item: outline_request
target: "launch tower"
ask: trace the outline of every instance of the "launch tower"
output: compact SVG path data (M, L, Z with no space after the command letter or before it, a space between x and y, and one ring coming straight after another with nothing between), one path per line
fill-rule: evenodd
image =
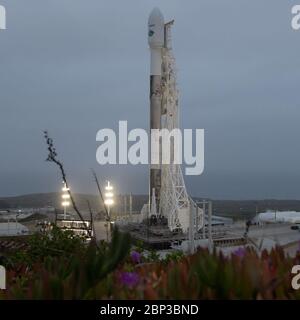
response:
M148 41L150 49L151 58L150 73L150 130L155 129L166 129L170 132L174 129L179 129L179 97L176 79L176 66L172 48L172 43L171 30L174 20L167 23L164 22L164 18L159 9L155 8L150 14L148 22ZM189 196L186 189L180 164L174 164L171 160L171 164L151 164L150 169L149 204L147 209L150 216L157 216L158 222L162 216L167 220L167 224L170 231L181 231L185 234L193 224L199 229L203 228L204 220L203 210L197 207L195 203ZM162 153L161 139L156 143L160 143L159 156L160 161ZM171 148L171 159L174 159L174 144ZM155 149L150 152L157 152Z

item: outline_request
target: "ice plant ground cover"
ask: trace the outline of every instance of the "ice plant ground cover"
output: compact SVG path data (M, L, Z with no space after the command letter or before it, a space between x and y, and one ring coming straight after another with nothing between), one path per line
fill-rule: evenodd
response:
M274 249L269 253L265 251L259 254L253 250L247 249L239 249L228 257L215 253L211 254L206 250L200 250L192 256L185 256L180 253L173 253L161 261L155 252L145 253L142 248L131 247L129 236L115 231L111 244L101 243L97 245L93 242L86 246L81 239L68 232L63 232L54 228L50 234L36 235L31 238L27 252L23 253L16 253L2 258L1 262L7 268L7 291L0 291L0 298L5 299L300 299L300 290L294 290L291 286L292 276L291 272L293 265L300 265L300 251L294 259L286 256L281 248Z

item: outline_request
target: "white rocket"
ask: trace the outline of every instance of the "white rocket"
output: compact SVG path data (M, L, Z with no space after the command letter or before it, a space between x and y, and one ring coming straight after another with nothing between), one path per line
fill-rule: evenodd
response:
M166 129L170 131L179 128L178 117L178 92L176 82L176 71L175 60L172 51L171 30L174 20L165 23L164 18L159 9L155 8L150 14L148 22L148 41L151 55L150 74L150 130L157 129ZM189 196L186 189L180 165L173 163L161 165L161 154L166 151L162 147L162 141L150 141L155 143L151 145L150 150L151 163L150 170L149 205L142 210L148 215L160 215L167 219L168 228L172 231L176 231L180 230L185 234L197 220L196 225L199 231L204 225L204 213ZM152 159L159 159L158 164L152 164ZM171 159L173 159L174 153L174 148L171 149Z
M158 8L154 8L149 17L148 24L148 40L151 56L150 61L150 129L161 129L162 91L162 60L163 48L165 44L165 28L164 17ZM151 203L151 209L155 208L159 208L160 193L161 185L161 168L160 164L152 164L150 168L150 187L149 185L150 202L156 201L156 204ZM160 159L159 155L152 154L157 150L150 150L151 158L154 157ZM155 189L155 196L153 196L153 192Z

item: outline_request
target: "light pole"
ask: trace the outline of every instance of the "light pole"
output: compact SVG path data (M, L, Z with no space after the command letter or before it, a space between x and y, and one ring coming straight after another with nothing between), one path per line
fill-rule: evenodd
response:
M105 187L105 197L104 204L106 205L107 209L108 218L110 221L110 213L111 207L114 203L113 196L114 198L113 190L113 186L109 183L111 182L107 181L107 185Z
M111 182L107 181L107 185L105 186L104 203L107 209L107 216L108 214L106 226L107 236L107 241L109 241L109 228L111 231L110 216L110 211L111 207L114 203L113 196L114 198L113 190L113 186L109 183Z
M18 212L15 217L15 224L16 232L17 234L18 226L17 225L18 221L17 221L19 214L20 216L22 211L20 210L18 210Z
M70 204L69 198L70 200L70 195L68 193L69 189L66 184L65 182L64 185L62 189L63 193L62 196L63 202L62 200L62 205L64 209L64 220L66 220L67 212L67 208Z

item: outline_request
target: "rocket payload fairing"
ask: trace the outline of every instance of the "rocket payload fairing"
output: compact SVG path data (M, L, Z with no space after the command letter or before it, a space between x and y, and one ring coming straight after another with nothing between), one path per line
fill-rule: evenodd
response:
M150 49L150 100L150 130L155 129L161 129L162 91L162 61L163 49L165 42L165 30L164 17L158 8L154 8L149 17L148 24L148 41ZM156 206L154 207L159 208L160 193L161 185L161 168L160 164L151 164L150 171L150 186L149 195L150 205L153 198L153 192L155 192ZM160 160L159 154L154 156L153 152L161 152L157 150L150 150L151 158L154 157ZM158 145L160 145L159 141L157 141Z

